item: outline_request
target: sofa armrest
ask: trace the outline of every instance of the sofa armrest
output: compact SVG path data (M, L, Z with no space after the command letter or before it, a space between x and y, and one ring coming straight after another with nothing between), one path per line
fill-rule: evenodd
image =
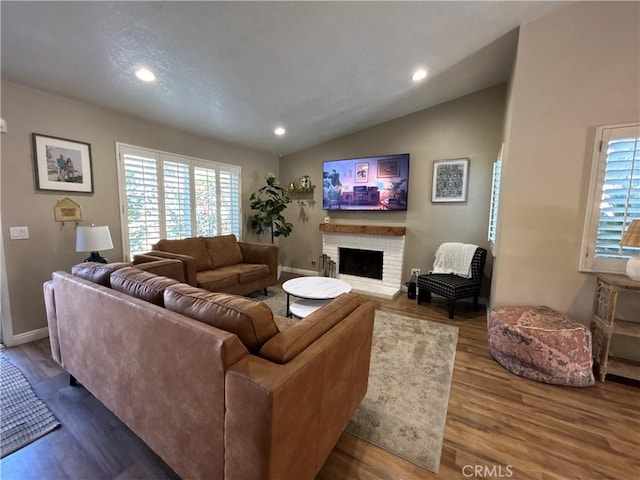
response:
M271 275L277 275L278 255L279 251L277 246L272 244L267 244L248 242L238 242L242 253L244 263L255 264L267 264Z
M144 263L150 261L156 261L160 259L167 259L178 260L182 262L183 271L184 277L183 281L193 286L197 286L196 271L196 262L194 258L188 255L179 254L175 253L157 250L152 250L152 251L134 256L134 265L138 266L139 263Z
M145 261L137 264L134 257L134 266L139 269L145 271L161 276L163 276L179 281L177 282L185 283L185 274L182 261L175 259L159 259L156 257L148 257L154 260Z
M323 335L359 307L362 302L359 295L351 293L345 293L328 303L305 318L295 322L295 324L281 331L265 343L260 350L259 355L263 358L279 364L286 364L316 341Z
M366 392L368 383L374 313L372 303L363 303L288 363L279 365L262 358L250 355L230 367L226 374L225 455L225 478L314 478L322 466Z

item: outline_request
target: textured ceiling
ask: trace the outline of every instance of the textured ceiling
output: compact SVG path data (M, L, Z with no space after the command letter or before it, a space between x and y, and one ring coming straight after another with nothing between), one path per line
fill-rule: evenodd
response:
M80 2L1 2L0 6L1 24L1 75L7 80L102 106L173 127L278 154L286 154L507 81L513 63L517 41L516 26L553 11L569 2ZM135 66L147 65L159 78L152 84L143 84L132 75ZM417 85L410 80L411 71L420 66L428 69L429 78ZM283 125L288 133L281 138L272 134L276 125Z

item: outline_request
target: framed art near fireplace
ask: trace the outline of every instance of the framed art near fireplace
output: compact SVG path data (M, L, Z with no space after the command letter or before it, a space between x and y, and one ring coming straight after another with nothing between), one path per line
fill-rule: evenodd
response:
M469 161L468 157L455 159L437 160L433 162L432 193L432 202L436 203L445 202L466 202L467 196Z

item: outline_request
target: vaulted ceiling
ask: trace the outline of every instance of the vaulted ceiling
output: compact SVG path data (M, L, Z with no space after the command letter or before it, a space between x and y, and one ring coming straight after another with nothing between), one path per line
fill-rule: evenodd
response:
M1 2L0 6L1 24L1 73L3 79L108 108L187 131L278 154L286 154L507 81L515 56L518 26L564 6L569 2L126 2ZM156 74L156 81L146 84L134 76L134 69L144 65ZM426 68L429 76L418 83L410 79L416 68ZM286 135L274 136L276 126L284 126Z

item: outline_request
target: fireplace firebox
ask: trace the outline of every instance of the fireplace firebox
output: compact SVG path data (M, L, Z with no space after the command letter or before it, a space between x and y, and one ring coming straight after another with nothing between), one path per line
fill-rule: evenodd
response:
M347 248L340 247L339 249L339 273L375 279L382 280L383 276L383 252L370 250Z

